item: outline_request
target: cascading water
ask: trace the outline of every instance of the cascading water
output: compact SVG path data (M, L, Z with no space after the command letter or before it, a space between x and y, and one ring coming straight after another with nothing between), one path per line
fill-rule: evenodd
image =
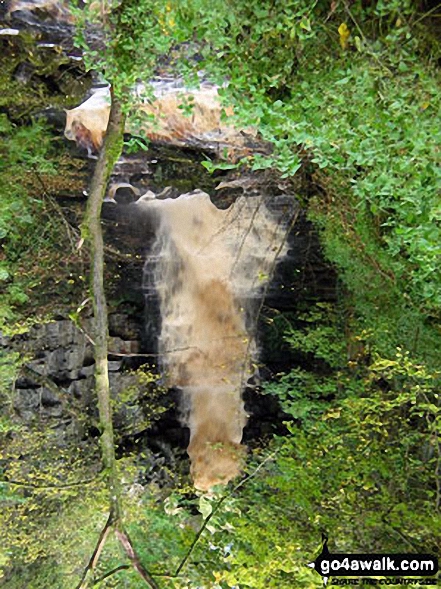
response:
M185 420L190 429L190 442L188 450L195 487L204 491L219 483L225 483L239 475L245 448L240 444L247 417L241 395L245 382L254 373L253 362L257 353L254 328L263 291L272 274L276 261L287 254L286 237L292 215L285 215L278 221L266 206L263 197L240 197L226 210L220 210L212 203L208 194L196 191L173 199L155 200L152 193L140 198L136 205L157 218L158 230L150 259L146 265L146 271L151 271L153 256L155 289L159 300L161 319L159 350L168 386L181 388L183 395Z

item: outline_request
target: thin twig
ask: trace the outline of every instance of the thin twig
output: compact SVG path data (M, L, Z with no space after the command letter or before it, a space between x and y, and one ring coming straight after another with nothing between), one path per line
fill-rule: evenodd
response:
M368 43L367 39L358 23L352 13L346 0L344 3L345 9L348 15L357 29L361 37L365 43L368 48ZM393 72L383 63L375 52L376 51L369 50L368 52L370 56L374 58L377 63L388 72L393 77Z
M94 580L93 586L97 585L107 578L117 573L122 570L126 570L130 568L130 565L118 565L120 566L116 567L110 571L109 571L100 577L95 581Z
M441 9L441 3L439 3L427 12L422 15L422 16L412 23L413 27L414 26L430 15L434 12L440 9Z
M381 520L394 532L408 545L417 553L419 552L419 548L408 538L398 529L389 522L388 517L397 506L393 505L381 516ZM384 486L380 484L381 488Z
M104 245L104 250L106 254L108 254L109 258L126 261L133 259L133 254L129 253L124 253L119 251L113 247L107 244L108 245Z
M23 365L20 370L21 374L36 383L48 390L57 397L61 404L65 405L64 401L72 401L72 396L65 389L58 386L52 379L45 375L37 372L29 366ZM71 406L68 407L64 406L66 412L78 418L82 417L79 411L78 411Z
M88 342L92 344L92 346L95 346L95 343L91 336L90 336L84 328L80 325L78 321L73 321L74 324L77 328L84 336L87 340Z
M117 528L115 531L116 535L134 568L145 582L153 589L159 589L159 587L149 572L141 562L139 557L135 550L131 541L126 531L122 528Z
M365 43L367 43L367 39L358 23L352 14L347 3L348 2L344 2L345 9L348 15L357 29L361 37Z
M173 354L179 352L194 350L200 353L200 354L204 354L203 350L197 346L185 346L183 347L175 348L168 350L161 351L161 353L125 353L108 351L109 355L121 357L152 357L154 358L163 357L169 354ZM209 341L222 341L236 339L241 339L241 336L226 336L224 337L214 338Z
M94 478L57 485L40 485L36 483L31 483L22 481L14 480L0 480L0 484L6 484L15 486L20 487L36 489L40 490L51 489L63 489L70 488L92 484L101 478L101 473Z
M88 585L88 578L93 572L95 568L103 549L112 525L113 521L113 515L110 511L107 521L100 534L97 543L88 563L83 573L83 575L76 589L86 589Z
M409 546L411 547L411 549L417 553L420 551L419 547L417 546L402 533L399 529L394 526L384 517L381 518L384 524L385 524L397 535Z

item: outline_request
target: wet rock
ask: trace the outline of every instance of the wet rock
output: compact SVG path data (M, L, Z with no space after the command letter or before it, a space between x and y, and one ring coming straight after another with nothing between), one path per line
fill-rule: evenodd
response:
M15 388L16 390L20 389L37 389L39 386L35 381L30 378L20 376L16 379L15 384Z
M3 334L4 333L0 331L0 347L7 347L10 345L11 339L10 337Z
M13 401L13 406L16 413L19 417L25 421L29 421L33 419L37 413L39 413L41 402L40 393L40 389L36 388L23 388L21 389L16 389Z
M30 421L37 415L44 418L71 419L69 407L63 402L71 397L79 402L85 408L91 406L95 412L94 385L94 375L95 367L92 345L83 332L71 321L63 317L58 320L43 324L36 324L28 332L9 338L3 337L0 341L6 350L24 351L33 357L23 367L15 383L13 406L18 416L25 421ZM120 312L110 314L109 319L111 333L116 334L109 338L111 349L115 354L121 354L120 358L110 357L108 365L112 388L112 395L117 399L129 387L136 388L137 379L130 373L121 371L130 367L130 354L137 354L140 348L141 314L139 320ZM118 420L126 429L132 421L142 424L142 412L138 415L139 409L134 406L129 409L120 409ZM87 331L91 330L90 320L84 319L84 327Z
M46 374L46 369L47 353L43 352L41 357L35 360L28 362L27 365L30 369L31 370L38 375L42 375Z
M124 340L136 340L139 336L140 327L139 322L123 313L111 313L108 319L110 336L118 337Z
M74 19L68 7L68 3L62 0L12 0L9 4L8 11L9 15L16 13L22 13L29 22L33 22L40 18L43 20L47 18L57 22L62 22L73 23Z
M81 378L86 378L93 375L95 371L95 364L92 364L88 366L83 366L80 371L79 376Z
M118 361L108 361L108 371L111 372L118 372L120 369L122 365L122 360Z
M140 401L141 392L138 379L133 373L109 372L109 382L114 403L114 418L116 426L124 435L133 435L146 428L146 420Z
M63 414L63 409L61 400L51 391L43 386L38 388L29 388L17 389L14 399L14 409L17 415L24 421L28 422L35 418L37 414L41 417L45 418L60 418Z
M61 347L49 353L47 358L46 365L47 375L58 379L66 380L64 379L74 380L78 378L85 356L85 346L80 346L74 345L67 348Z
M76 327L72 321L68 320L60 320L40 325L36 325L31 328L28 340L36 343L38 348L42 350L55 350L61 347L66 347L70 345L85 343L85 335Z
M24 62L24 63L19 64L14 73L14 76L16 80L23 84L30 83L31 79L35 72L35 67L28 63Z
M110 355L125 354L129 355L138 353L139 349L139 342L131 340L132 341L125 341L118 337L110 337L109 340L109 347L108 345Z
M4 29L0 29L0 35L7 36L16 36L20 34L20 32L18 29L6 28L2 28Z
M68 388L68 393L74 397L80 400L86 406L92 405L94 398L94 378L95 377L91 376L84 379L76 380L71 383Z
M117 204L129 204L136 201L140 197L140 190L129 183L116 183L111 185L108 191L107 199L113 201Z
M40 393L41 405L47 408L51 408L56 406L61 408L61 401L59 397L52 391L47 388L43 387L39 389Z

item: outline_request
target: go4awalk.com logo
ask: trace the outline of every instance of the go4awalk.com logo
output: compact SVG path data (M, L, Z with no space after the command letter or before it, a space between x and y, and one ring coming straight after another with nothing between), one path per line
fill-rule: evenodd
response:
M322 550L318 557L308 565L321 575L325 586L331 576L340 577L368 577L372 576L379 577L432 577L438 572L438 559L430 554L360 554L330 553L327 545L328 539L324 534Z

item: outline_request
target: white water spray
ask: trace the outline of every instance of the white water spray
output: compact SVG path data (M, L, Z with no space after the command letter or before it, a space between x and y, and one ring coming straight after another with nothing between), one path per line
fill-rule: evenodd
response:
M186 422L190 429L189 455L191 460L191 471L196 487L204 491L219 483L226 483L240 473L245 448L240 444L246 419L241 393L245 383L254 372L252 365L257 353L251 317L265 285L271 277L276 261L286 254L287 222L277 222L265 206L263 197L240 197L226 210L220 210L212 203L208 194L196 191L173 199L156 200L142 197L137 204L158 215L159 226L152 254L156 260L154 280L160 304L161 326L159 349L168 386L180 387L183 393Z

